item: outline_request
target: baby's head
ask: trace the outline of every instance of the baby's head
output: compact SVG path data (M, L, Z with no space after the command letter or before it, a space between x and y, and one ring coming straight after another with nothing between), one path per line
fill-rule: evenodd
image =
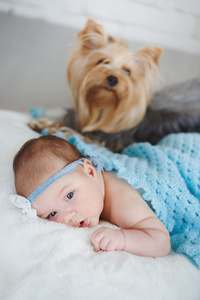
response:
M24 197L28 197L42 182L44 182L55 173L57 172L69 164L84 157L84 156L76 147L65 140L64 139L48 135L50 136L42 136L38 138L32 139L28 141L23 145L14 158L13 167L15 178L15 185L17 193L18 194Z
M42 137L30 140L24 144L14 158L13 166L15 177L15 182L16 190L18 195L12 195L11 200L14 205L18 207L28 209L26 212L26 218L30 212L31 219L35 219L33 212L42 218L57 222L79 227L93 226L98 223L103 208L104 198L104 184L103 177L101 173L102 167L100 162L95 157L86 157L72 145L64 139L53 136L42 136Z

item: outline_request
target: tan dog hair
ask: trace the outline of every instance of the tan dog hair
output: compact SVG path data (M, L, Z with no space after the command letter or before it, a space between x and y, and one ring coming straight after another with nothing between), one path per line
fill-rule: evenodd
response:
M106 34L104 28L93 20L89 18L83 31L78 34L76 48L73 52L68 64L67 72L68 80L71 90L74 108L80 119L82 127L82 132L87 132L99 130L109 133L125 130L135 127L143 118L152 95L155 75L158 68L158 62L162 52L160 47L147 46L133 53L122 39L116 39Z

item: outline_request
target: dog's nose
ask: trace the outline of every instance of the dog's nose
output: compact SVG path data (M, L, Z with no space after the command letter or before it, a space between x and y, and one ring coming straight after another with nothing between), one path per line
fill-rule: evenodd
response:
M108 82L110 86L116 86L118 82L118 78L114 76L111 76L107 77Z

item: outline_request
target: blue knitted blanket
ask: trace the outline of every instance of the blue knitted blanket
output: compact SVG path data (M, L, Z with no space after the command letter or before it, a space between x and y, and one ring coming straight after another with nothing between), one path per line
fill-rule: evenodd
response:
M68 141L76 146L83 154L94 155L98 157L103 164L105 170L109 171L116 170L118 177L124 179L135 189L141 189L144 191L142 195L152 208L157 216L164 224L170 233L172 248L179 253L185 254L189 257L200 267L200 134L196 133L182 133L178 134L171 134L160 141L157 145L153 146L148 143L135 143L124 149L122 154L113 153L105 148L94 145L84 143L81 139L75 136L68 137Z

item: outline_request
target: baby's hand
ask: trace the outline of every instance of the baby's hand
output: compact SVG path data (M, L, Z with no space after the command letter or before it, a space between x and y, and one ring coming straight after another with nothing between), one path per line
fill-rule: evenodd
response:
M106 227L102 227L95 231L92 236L91 241L94 246L95 251L97 252L101 250L108 251L121 250L124 248L125 244L125 239L123 234L122 231L115 229L111 229Z

